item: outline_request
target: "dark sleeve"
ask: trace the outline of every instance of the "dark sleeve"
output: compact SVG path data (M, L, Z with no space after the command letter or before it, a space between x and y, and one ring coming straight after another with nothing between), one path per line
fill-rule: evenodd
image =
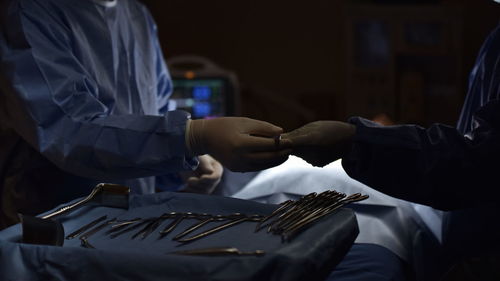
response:
M455 128L440 124L433 125L427 129L413 125L392 126L382 127L370 121L357 117L352 118L348 121L358 127L351 150L341 163L349 176L385 193L395 197L431 206L439 209L448 210L469 207L487 202L498 201L500 181L498 179L500 172L498 162L500 158L500 104L498 100L492 100L477 111L474 117L475 128L470 135L462 135Z

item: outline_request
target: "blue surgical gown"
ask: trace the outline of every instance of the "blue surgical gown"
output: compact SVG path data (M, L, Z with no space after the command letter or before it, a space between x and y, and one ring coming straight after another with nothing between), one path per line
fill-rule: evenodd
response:
M129 185L135 193L150 193L155 189L154 176L169 174L177 171L195 169L198 159L185 156L185 127L189 114L183 111L167 111L172 85L159 45L155 23L146 8L134 0L105 1L77 0L3 0L0 37L0 155L0 209L0 228L15 221L15 212L35 214L75 197L85 195L99 181L110 181Z
M404 125L383 127L364 119L357 117L351 118L350 122L356 125L357 129L352 149L342 161L343 167L350 176L376 189L396 197L450 211L445 214L443 229L443 239L447 254L459 256L482 255L490 251L498 255L500 252L497 239L500 235L498 220L500 213L500 180L499 176L500 146L500 25L489 36L481 49L474 67L470 75L468 93L456 128L441 124L435 124L426 129L415 125Z

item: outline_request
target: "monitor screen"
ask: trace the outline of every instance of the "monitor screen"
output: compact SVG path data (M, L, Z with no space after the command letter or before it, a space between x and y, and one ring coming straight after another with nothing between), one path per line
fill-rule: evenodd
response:
M219 117L227 115L227 99L228 93L227 80L223 78L206 78L184 79L179 79L173 78L174 89L169 104L169 110L180 109L190 112L193 119L212 118Z

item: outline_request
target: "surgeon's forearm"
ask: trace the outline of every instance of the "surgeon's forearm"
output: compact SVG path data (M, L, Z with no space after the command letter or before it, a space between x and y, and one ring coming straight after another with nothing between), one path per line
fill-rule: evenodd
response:
M497 161L498 151L490 155L481 153L471 143L468 139L458 133L456 129L448 126L437 124L427 129L411 125L382 127L363 119L355 119L351 120L358 128L351 150L343 159L342 164L347 173L352 177L372 187L392 196L442 209L454 209L478 203L474 200L488 200L488 197L471 196L471 187L480 185L485 190L490 190L492 195L491 185L495 172L491 171Z

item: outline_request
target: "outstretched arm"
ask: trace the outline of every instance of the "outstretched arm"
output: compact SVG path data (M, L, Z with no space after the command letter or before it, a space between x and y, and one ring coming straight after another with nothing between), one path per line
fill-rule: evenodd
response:
M342 157L342 166L351 177L392 196L446 210L467 207L491 201L498 201L498 162L500 158L500 103L495 99L479 110L475 116L476 128L470 136L461 135L455 128L440 124L436 124L426 129L413 125L389 126L385 127L361 118L351 118L349 124L335 121L321 121L309 124L283 136L291 141L294 153L313 163L319 163L323 165ZM327 162L324 157L329 157ZM354 125L355 131L351 130Z

